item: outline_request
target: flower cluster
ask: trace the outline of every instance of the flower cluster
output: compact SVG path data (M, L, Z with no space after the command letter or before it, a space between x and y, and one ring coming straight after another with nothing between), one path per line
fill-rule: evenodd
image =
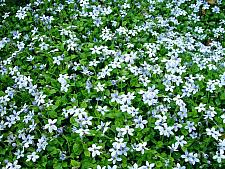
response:
M101 0L69 0L63 1L41 0L31 0L30 3L8 9L8 1L0 0L0 54L0 168L7 169L34 168L50 168L113 169L133 169L166 168L171 169L206 168L225 168L225 163L225 16L224 12L225 4L222 0Z

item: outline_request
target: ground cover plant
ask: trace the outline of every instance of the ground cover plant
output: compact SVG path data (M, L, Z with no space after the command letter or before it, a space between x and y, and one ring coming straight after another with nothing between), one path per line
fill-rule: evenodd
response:
M49 168L60 169L64 168L83 169L143 169L160 168L164 169L225 168L225 56L225 42L224 38L225 14L225 1L219 0L64 0L32 0L13 7L4 0L0 0L0 116L0 168L7 169L38 169Z

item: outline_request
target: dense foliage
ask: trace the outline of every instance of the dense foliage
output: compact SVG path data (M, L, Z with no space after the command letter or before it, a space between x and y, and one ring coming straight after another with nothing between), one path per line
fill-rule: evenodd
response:
M67 168L96 169L137 169L160 168L164 169L219 168L225 168L225 42L224 38L225 14L225 1L219 0L64 0L33 0L24 5L12 7L6 4L4 0L0 0L0 49L1 53L0 60L0 168L9 169L29 168L34 169L52 168L57 169Z

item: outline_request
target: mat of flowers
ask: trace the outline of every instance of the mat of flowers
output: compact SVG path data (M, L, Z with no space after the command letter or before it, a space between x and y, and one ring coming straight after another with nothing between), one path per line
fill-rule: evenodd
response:
M219 0L64 0L31 0L29 4L13 7L8 10L7 1L1 0L0 5L0 136L0 168L5 169L110 169L197 169L205 168L214 169L225 168L225 37L225 1Z

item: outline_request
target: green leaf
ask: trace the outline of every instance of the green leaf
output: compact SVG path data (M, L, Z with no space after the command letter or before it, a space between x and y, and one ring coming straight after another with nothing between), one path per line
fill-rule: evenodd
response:
M163 143L162 141L158 141L156 144L157 148L162 148L164 144Z
M1 147L0 150L0 154L4 155L6 151L7 150Z
M90 159L85 159L82 161L81 168L81 169L85 169L92 168L93 164L92 164Z
M80 162L73 160L71 160L71 163L70 163L72 167L80 167L81 163L80 165Z
M47 156L42 156L41 160L41 164L44 168L46 166L47 162Z
M75 143L73 146L73 152L76 156L81 154L83 150L82 145L78 143Z
M87 108L87 103L86 102L82 102L81 105L82 108Z
M53 146L49 146L47 149L47 151L51 152L51 154L57 154L58 153L58 149L57 148Z
M84 154L86 157L90 157L90 152L88 150L88 146L85 144L83 144Z
M222 93L220 97L221 100L225 100L225 93Z
M52 111L48 112L48 114L50 117L51 118L57 118L57 113L55 111Z
M163 165L161 161L157 161L159 162L156 162L156 166L158 167L162 167Z
M181 133L185 136L189 135L188 134L188 131L182 128L181 131Z
M55 89L51 89L50 91L49 89L49 94L53 94L57 92Z
M90 157L90 152L87 150L85 150L84 153L85 156Z
M67 162L64 161L62 164L62 167L64 167L68 168Z
M56 169L63 169L62 165L60 164L62 163L55 163L54 165L53 163L53 168Z

